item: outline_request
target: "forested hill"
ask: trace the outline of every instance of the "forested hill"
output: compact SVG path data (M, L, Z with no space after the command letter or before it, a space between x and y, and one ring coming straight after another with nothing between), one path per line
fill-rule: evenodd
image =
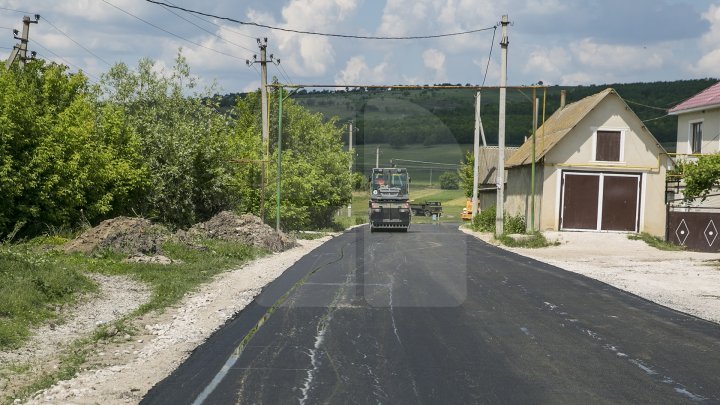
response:
M292 97L300 104L329 118L335 116L342 122L353 120L357 129L355 142L360 143L389 143L396 146L408 144L472 143L474 128L474 89L440 89L422 88L394 90L380 89L360 89L332 91L298 91ZM570 87L554 86L547 90L546 118L559 107L561 90L567 90L567 102L571 103L610 87L614 88L626 101L660 142L673 151L676 134L677 117L667 115L665 110L692 96L716 83L718 79L699 79L665 82L595 85ZM532 125L531 89L516 90L510 88L507 93L507 119L506 132L508 145L520 145L530 133ZM490 89L482 92L482 120L488 144L497 144L498 112L498 90ZM231 104L237 95L225 95L224 104ZM542 91L538 91L538 95L542 104Z

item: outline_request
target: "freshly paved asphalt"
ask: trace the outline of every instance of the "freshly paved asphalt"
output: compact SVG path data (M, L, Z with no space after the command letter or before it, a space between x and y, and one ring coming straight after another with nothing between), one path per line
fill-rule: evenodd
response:
M650 302L597 281L493 247L457 231L457 225L413 225L408 233L370 232L367 227L357 228L333 239L307 255L261 293L254 302L197 349L184 364L147 394L142 403L155 404L201 403L212 404L243 403L446 403L720 403L720 326Z

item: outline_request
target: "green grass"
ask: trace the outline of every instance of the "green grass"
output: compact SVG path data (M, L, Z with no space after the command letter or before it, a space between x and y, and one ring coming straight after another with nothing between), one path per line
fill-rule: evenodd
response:
M521 238L515 238L506 234L500 236L496 239L505 246L520 248L542 248L550 246L555 246L559 245L559 242L549 242L539 231L531 234L525 235Z
M95 257L90 257L79 254L67 254L53 248L66 240L55 237L44 237L12 245L0 245L0 276L4 282L0 286L0 350L7 350L19 347L28 337L33 327L60 316L54 309L58 306L76 301L84 293L98 290L97 286L87 277L87 273L98 273L130 277L146 284L152 289L151 299L136 311L111 325L102 325L90 336L76 342L62 356L57 369L32 377L32 382L13 395L17 397L23 397L50 386L60 380L71 378L81 369L92 346L97 341L111 338L119 333L134 333L129 319L154 310L161 311L176 303L186 295L219 274L266 253L262 250L238 243L209 240L200 241L193 248L177 243L166 243L163 247L166 256L183 262L170 265L122 263L124 256L106 251ZM2 365L0 373L21 373L22 365ZM6 402L8 397L0 400Z
M669 251L680 251L686 249L682 246L679 246L665 241L659 238L654 236L647 233L642 233L638 234L632 234L628 235L628 239L633 240L641 240L645 242L650 246L660 250Z
M47 320L57 318L58 314L54 312L53 307L73 302L79 294L96 290L94 283L84 276L80 268L59 264L46 254L36 253L31 245L12 247L5 245L0 247L0 276L2 280L0 287L0 349L11 349L19 346L28 336L31 328Z

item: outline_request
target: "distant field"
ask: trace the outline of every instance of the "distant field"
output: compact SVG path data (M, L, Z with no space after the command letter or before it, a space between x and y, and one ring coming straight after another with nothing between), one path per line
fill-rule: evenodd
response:
M432 185L439 186L438 176L447 171L457 172L458 165L463 161L466 152L471 149L471 145L446 144L427 147L420 145L410 145L395 149L386 144L356 145L355 170L367 175L375 165L376 159L376 148L380 147L380 166L389 167L392 160L396 167L403 167L407 168L411 178L411 186L421 186ZM411 160L416 162L408 162L402 160ZM418 162L432 162L430 163L416 163Z
M459 216L462 210L465 206L465 198L462 190L442 190L437 187L417 186L411 186L410 195L411 201L415 202L432 201L441 201L443 208L443 216L439 219L442 221L459 221ZM342 208L336 215L338 221L349 226L361 223L366 223L368 219L368 200L369 194L366 192L353 192L352 208L351 217L347 218L347 207ZM411 223L428 223L433 222L431 218L420 216L414 216Z

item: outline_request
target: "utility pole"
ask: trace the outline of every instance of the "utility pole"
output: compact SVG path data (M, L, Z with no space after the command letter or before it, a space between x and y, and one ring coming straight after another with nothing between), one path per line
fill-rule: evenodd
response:
M535 188L536 166L535 162L536 156L536 136L538 124L538 115L539 101L536 95L536 88L533 86L533 122L532 145L531 160L532 158L531 171L531 207L530 214L531 232L535 232L536 229L535 224L535 198L536 186Z
M507 66L507 51L509 43L507 35L507 27L509 24L508 16L503 14L501 23L502 27L501 48L501 77L499 95L499 119L498 142L497 188L496 213L496 230L495 235L500 237L504 232L504 192L505 150L506 98Z
M261 180L260 191L260 216L264 221L265 196L266 170L266 163L268 159L269 151L269 113L267 81L267 62L272 62L273 56L270 54L270 60L267 59L267 38L259 39L258 37L257 42L260 49L260 61L257 60L257 55L253 55L253 62L246 60L248 66L258 62L261 66L261 116L262 138Z
M27 60L34 58L35 52L31 52L31 58L27 58L27 45L29 41L29 28L31 23L38 23L40 16L39 14L34 14L35 20L31 20L29 16L23 16L23 25L21 37L18 37L18 30L13 30L14 38L20 40L20 43L15 45L6 63L6 69L9 69L15 60L19 58L21 67L23 67Z
M380 146L376 147L376 163L375 167L378 168L379 168L379 157L380 151L379 147Z
M476 215L478 207L479 167L479 147L481 128L480 110L481 100L481 92L476 92L475 121L474 144L474 153L473 176L472 212L471 217L472 219ZM483 140L483 145L485 145L485 138L483 132L482 136Z
M353 123L351 120L349 123L349 133L348 148L350 156L349 169L350 174L352 179L353 171L353 164L354 160L353 147ZM347 208L347 216L350 217L352 216L352 197Z

